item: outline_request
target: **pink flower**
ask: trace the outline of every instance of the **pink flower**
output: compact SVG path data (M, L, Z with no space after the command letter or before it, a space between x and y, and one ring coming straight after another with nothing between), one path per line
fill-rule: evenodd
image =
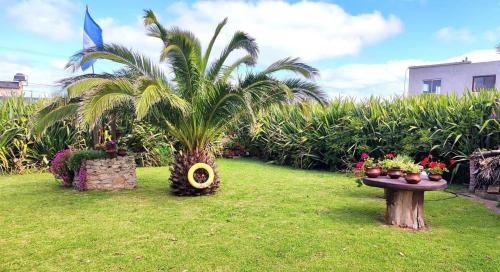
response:
M388 159L392 159L396 156L392 153L389 153L384 156Z
M369 157L368 153L364 152L361 154L361 159L365 160L369 158Z
M357 162L355 168L356 169L362 169L364 164L364 162L360 161L361 162Z

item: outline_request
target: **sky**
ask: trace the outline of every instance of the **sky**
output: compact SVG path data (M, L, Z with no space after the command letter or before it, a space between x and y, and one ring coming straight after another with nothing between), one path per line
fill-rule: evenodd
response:
M0 0L0 80L10 80L18 71L28 75L28 89L38 94L53 93L60 89L54 84L59 79L74 75L63 68L71 55L82 48L82 34L85 5L89 6L90 13L103 30L104 43L119 43L142 52L157 61L162 44L159 40L146 36L141 20L144 9L153 9L164 25L175 26L193 31L199 38L205 48L208 43L217 24L227 16L228 22L215 47L216 52L222 48L236 30L242 30L254 37L259 45L260 51L257 69L261 69L275 61L289 56L297 57L320 70L318 83L331 98L337 96L366 97L374 95L385 97L403 94L408 66L445 62L460 61L466 57L473 62L500 60L500 56L494 49L500 42L500 0L471 1L467 0L376 0L302 1L136 1L114 1L26 0L22 1ZM95 64L96 72L110 72L118 67L100 61Z

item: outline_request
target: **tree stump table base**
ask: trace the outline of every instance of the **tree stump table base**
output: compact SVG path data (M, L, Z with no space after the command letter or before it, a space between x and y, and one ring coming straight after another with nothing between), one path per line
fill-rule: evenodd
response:
M424 195L424 191L399 191L388 189L386 189L386 205L385 222L390 225L396 225L403 228L420 229L425 227L423 211Z
M446 180L441 180L436 182L427 180L423 180L417 184L408 184L403 178L397 179L390 179L386 177L380 177L378 178L364 178L363 183L368 186L383 188L385 189L386 205L385 222L390 225L394 225L403 228L408 228L416 230L420 230L425 228L423 205L424 203L424 191L439 190L447 187Z

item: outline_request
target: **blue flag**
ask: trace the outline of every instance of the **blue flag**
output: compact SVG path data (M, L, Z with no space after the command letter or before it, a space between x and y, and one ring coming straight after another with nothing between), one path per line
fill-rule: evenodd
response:
M84 50L95 47L98 49L102 49L103 47L102 30L98 24L92 18L89 13L88 9L87 7L84 23L83 42L83 46ZM96 60L92 59L82 64L81 68L84 71L93 65Z

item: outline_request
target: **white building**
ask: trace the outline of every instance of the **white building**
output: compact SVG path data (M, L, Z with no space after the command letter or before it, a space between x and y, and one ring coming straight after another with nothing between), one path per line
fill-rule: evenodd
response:
M0 97L18 96L22 96L23 94L23 87L27 80L25 75L20 73L16 73L12 81L0 81Z
M500 77L500 61L494 61L473 63L467 60L461 62L447 63L430 65L416 66L409 67L409 82L408 95L415 95L425 93L450 94L452 93L461 94L468 90L477 91L480 89L491 89L493 88L500 89L500 82L496 79Z

